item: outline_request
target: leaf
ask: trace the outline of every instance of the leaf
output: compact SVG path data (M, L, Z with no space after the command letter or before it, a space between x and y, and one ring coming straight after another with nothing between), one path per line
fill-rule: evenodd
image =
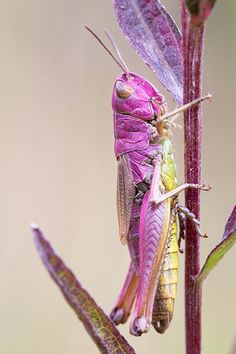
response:
M207 277L210 272L218 263L232 246L233 246L236 241L236 205L235 205L227 222L225 228L222 241L214 248L208 256L205 263L196 279L195 280L195 288L198 288L206 277Z
M119 354L124 353L131 354L135 354L134 350L121 335L113 323L87 292L80 284L71 270L67 267L63 261L55 252L48 241L45 238L40 230L36 225L32 225L32 228L34 240L38 253L51 276L59 287L69 305L72 307L79 318L83 323L88 333L97 345L101 353L112 353Z
M186 0L186 4L192 17L192 22L197 25L198 25L204 22L208 17L211 13L216 2L216 0Z
M182 58L181 35L176 25L171 17L158 0L113 0L117 20L124 34L131 45L144 61L152 70L165 88L172 94L178 104L181 105L183 100L183 73Z
M224 240L228 238L232 233L236 232L236 205L235 205L230 215L226 224L224 233L222 239Z

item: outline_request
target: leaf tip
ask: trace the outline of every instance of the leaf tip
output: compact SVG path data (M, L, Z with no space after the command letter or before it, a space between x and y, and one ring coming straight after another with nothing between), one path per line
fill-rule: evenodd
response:
M50 248L50 245L46 239L45 238L42 232L37 224L33 223L30 224L33 239L36 249L41 258L42 258L42 256L45 252L49 245Z
M35 232L35 231L39 230L39 226L35 223L31 223L30 226L32 231Z
M42 233L39 227L36 223L31 223L30 226L34 240L35 242L39 240L39 238L42 238Z

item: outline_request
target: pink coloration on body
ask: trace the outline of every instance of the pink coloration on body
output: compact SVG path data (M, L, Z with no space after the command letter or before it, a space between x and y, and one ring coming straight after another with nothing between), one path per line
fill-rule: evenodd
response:
M115 153L117 157L123 154L128 153L135 184L143 181L153 173L153 165L150 160L155 159L160 150L160 146L154 143L158 141L158 135L156 130L150 122L154 120L162 114L166 113L167 105L164 96L150 83L145 79L133 73L124 73L119 75L115 83L112 96L112 106L114 113L114 125L115 147Z
M132 262L132 266L136 273L136 285L131 287L127 282L130 278L129 273L120 295L118 304L112 312L111 316L117 324L124 321L131 309L120 306L126 297L131 307L136 294L135 309L131 326L130 332L136 336L148 331L152 321L152 312L157 285L167 241L166 237L167 233L162 231L166 216L169 212L170 206L165 202L156 207L150 200L150 189L156 165L162 154L162 145L158 143L160 137L156 122L157 118L166 113L167 109L166 101L159 91L145 79L133 73L122 73L117 79L114 86L112 98L112 104L114 115L115 153L120 166L118 170L117 197L118 215L120 230L120 237L122 242L127 241Z
M165 236L167 232L166 228L169 223L169 215L168 200L157 206L150 202L150 192L148 191L143 199L140 217L139 236L139 243L140 255L139 278L137 297L132 321L130 329L131 334L138 336L145 332L147 332L152 322L152 314L156 290L161 269L168 241Z
M163 95L150 83L145 79L133 73L122 73L117 79L114 88L112 98L112 106L114 113L129 115L133 117L139 118L142 120L147 121L151 120L165 112L167 107L166 102Z

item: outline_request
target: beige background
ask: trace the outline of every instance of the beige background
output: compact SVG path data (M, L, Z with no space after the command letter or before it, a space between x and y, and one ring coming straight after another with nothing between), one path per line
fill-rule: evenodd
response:
M0 152L1 170L0 199L0 295L0 354L56 354L97 353L97 349L49 277L38 258L32 242L29 226L32 221L39 224L82 282L106 312L110 311L118 292L128 265L128 251L119 243L115 208L116 164L113 153L112 111L110 102L112 86L119 69L83 27L87 23L101 35L105 27L113 33L130 69L147 77L159 87L158 81L127 44L116 23L110 0L93 1L57 0L2 0L0 15L1 68L0 81ZM235 200L235 120L236 8L234 0L218 1L213 17L208 21L204 67L204 92L211 92L214 96L214 102L204 104L203 180L214 185L213 192L202 195L202 229L208 232L209 240L202 240L202 261L221 237L225 221ZM235 247L207 280L204 287L203 326L203 353L222 354L229 353L236 335L235 320L236 313L235 256ZM128 335L128 326L120 327L121 331L140 354L184 354L183 273L183 262L184 256L180 256L180 280L174 318L170 329L163 337L152 331L138 339ZM183 182L183 131L175 131L174 140L179 179ZM179 1L162 1L179 22ZM175 106L168 95L171 107Z

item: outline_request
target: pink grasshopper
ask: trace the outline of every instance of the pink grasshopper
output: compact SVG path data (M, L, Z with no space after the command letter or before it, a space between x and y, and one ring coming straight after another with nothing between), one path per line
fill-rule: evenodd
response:
M187 209L179 205L176 196L181 191L187 188L198 188L204 190L210 190L206 185L185 184L177 187L176 170L170 139L170 125L174 124L170 118L193 105L211 97L207 96L194 101L168 114L165 98L150 82L140 76L129 71L109 34L108 35L115 49L119 59L117 59L92 30L86 27L95 37L121 68L123 72L116 80L112 96L112 105L114 116L115 153L118 164L117 189L117 204L120 239L123 244L128 244L131 262L125 282L114 308L111 313L111 317L116 324L123 323L127 320L135 302L133 315L130 328L131 334L138 336L149 330L151 323L159 333L164 333L168 327L172 318L177 285L178 251L176 212L183 212L199 227L199 222Z

